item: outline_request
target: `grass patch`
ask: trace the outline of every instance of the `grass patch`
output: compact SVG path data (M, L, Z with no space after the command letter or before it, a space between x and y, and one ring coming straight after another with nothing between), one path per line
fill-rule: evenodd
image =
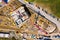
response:
M41 3L45 5L46 7L48 4L48 8L49 6L54 15L60 18L60 0L28 0L26 1L32 2Z
M34 2L36 0L25 0L29 2Z

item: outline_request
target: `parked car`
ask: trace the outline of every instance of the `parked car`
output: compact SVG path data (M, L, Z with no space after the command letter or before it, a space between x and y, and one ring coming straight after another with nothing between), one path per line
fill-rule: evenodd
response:
M60 35L54 35L53 38L60 38Z

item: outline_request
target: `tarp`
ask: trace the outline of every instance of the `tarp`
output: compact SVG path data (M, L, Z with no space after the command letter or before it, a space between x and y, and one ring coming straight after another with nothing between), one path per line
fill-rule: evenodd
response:
M8 3L8 0L2 0L3 2Z

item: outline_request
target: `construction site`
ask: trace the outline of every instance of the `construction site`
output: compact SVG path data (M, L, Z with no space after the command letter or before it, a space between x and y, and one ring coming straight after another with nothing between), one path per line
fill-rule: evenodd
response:
M28 2L24 0L13 0L9 1L6 5L5 3L4 5L0 7L0 40L60 40L60 19L56 17L51 14L47 13L47 11L40 7L35 5L36 4L34 4L30 2Z

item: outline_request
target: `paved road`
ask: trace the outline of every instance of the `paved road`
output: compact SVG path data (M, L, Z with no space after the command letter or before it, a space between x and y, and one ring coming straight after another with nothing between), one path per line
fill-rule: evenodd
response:
M33 5L25 2L22 0L18 0L23 4L24 4L29 8L34 11L38 14L41 15L47 19L55 24L56 24L57 27L60 28L60 22L56 19L58 18L54 18L45 12L41 10L43 9L41 7L40 9Z

